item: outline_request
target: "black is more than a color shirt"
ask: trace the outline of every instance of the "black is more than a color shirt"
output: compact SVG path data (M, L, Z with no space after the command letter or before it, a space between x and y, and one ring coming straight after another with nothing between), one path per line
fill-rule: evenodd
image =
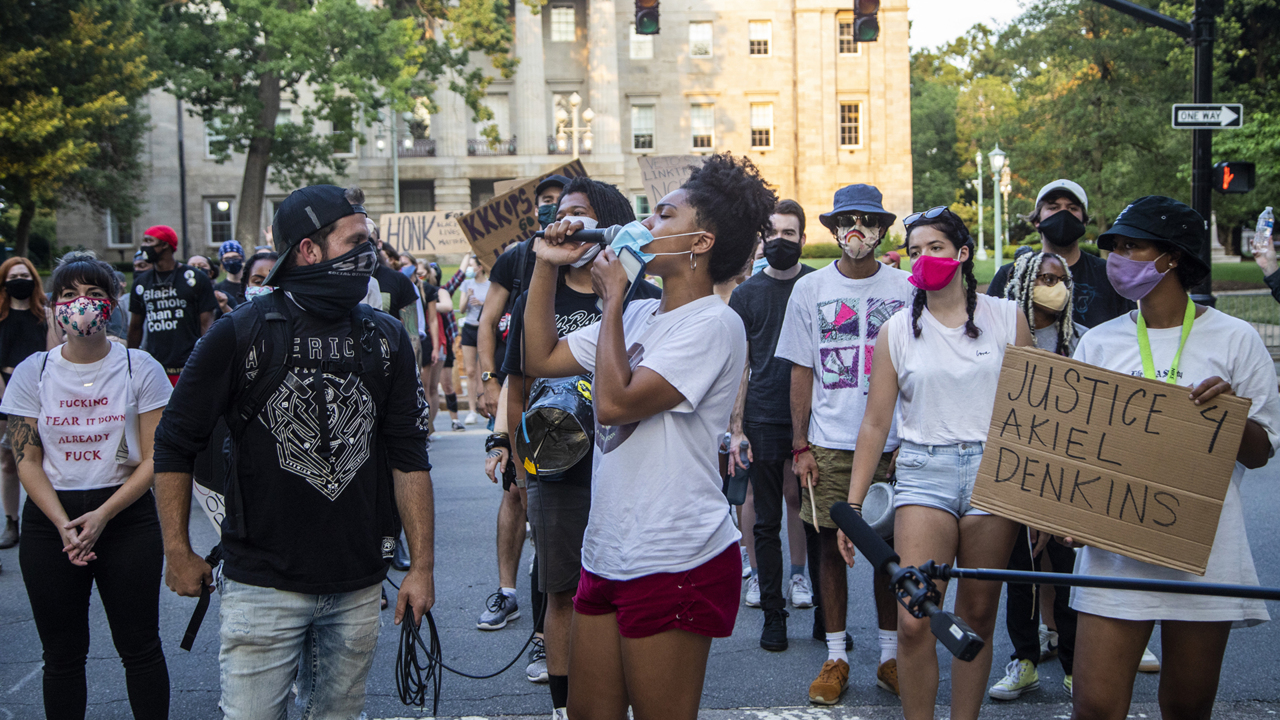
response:
M178 263L172 271L159 272L154 267L138 276L134 283L130 298L130 313L144 316L147 343L144 348L164 367L167 374L176 375L181 372L201 335L200 315L205 312L212 312L218 307L211 280L206 272Z
M743 415L745 421L791 426L790 403L790 380L792 363L776 356L776 350L786 312L788 302L798 279L815 270L801 263L801 271L793 278L781 280L771 277L764 271L754 274L736 288L731 295L729 305L741 318L747 333L750 373Z

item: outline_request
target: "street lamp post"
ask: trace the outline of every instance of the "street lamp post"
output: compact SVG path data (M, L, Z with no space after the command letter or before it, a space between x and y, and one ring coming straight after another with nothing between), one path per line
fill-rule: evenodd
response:
M988 155L990 160L995 189L994 195L995 209L994 247L996 268L999 268L1003 260L1002 235L1002 212L999 182L1006 158L1006 153L1000 149L998 144Z
M975 159L977 170L977 178L976 182L978 195L978 259L985 261L988 257L985 246L984 229L984 203L983 194L984 190L982 180L982 167L984 158L982 151L977 151Z
M566 112L563 107L557 108L555 115L557 122L557 131L556 138L557 148L562 152L567 151L571 137L572 147L572 155L575 160L579 158L580 149L590 152L593 142L593 135L590 129L590 125L594 118L594 113L589 107L579 115L579 108L582 102L580 95L575 91L569 98L570 111ZM580 116L585 125L579 125Z
M1005 244L1011 244L1009 237L1011 226L1009 219L1009 195L1011 191L1011 171L1009 163L1006 161L1001 175L1000 190L1003 197L1004 207L1004 220Z

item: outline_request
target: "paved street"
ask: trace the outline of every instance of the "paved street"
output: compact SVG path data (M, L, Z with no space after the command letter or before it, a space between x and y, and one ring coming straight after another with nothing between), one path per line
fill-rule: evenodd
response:
M510 660L527 638L532 626L527 600L528 549L522 564L520 594L523 616L506 629L491 633L476 631L474 621L488 595L496 590L494 523L499 494L482 474L483 429L460 433L440 432L432 450L437 508L437 604L434 612L447 662L472 673L492 672ZM875 687L873 674L878 654L866 564L862 562L851 575L850 629L855 639L850 687L840 708L818 710L806 708L806 689L825 657L824 644L809 639L813 611L793 609L790 622L791 649L781 654L767 653L758 647L760 611L743 608L733 637L713 644L703 703L707 719L897 718L897 699ZM39 645L14 549L0 552L5 567L0 579L0 718L42 718ZM172 715L176 718L218 718L217 596L192 653L177 648L195 602L161 590L162 624L173 688ZM1217 717L1273 717L1280 708L1280 667L1276 624L1234 633L1222 677ZM549 700L545 686L528 684L523 675L523 658L502 677L481 682L445 676L441 709L442 716L549 716ZM1280 501L1276 492L1280 463L1248 475L1243 490L1251 540L1263 584L1280 586ZM114 650L101 606L95 597L91 612L93 639L89 662L89 718L130 718L122 670ZM402 706L396 694L393 672L398 633L388 610L369 683L368 717L421 717L430 712ZM1005 718L1070 716L1060 668L1054 660L1041 668L1042 689L1018 701L990 707L985 716ZM1157 676L1139 677L1132 717L1156 717ZM215 539L210 525L200 514L192 519L197 550L205 552ZM992 681L1001 676L1010 645L1002 630L998 631ZM949 692L945 660L942 698Z

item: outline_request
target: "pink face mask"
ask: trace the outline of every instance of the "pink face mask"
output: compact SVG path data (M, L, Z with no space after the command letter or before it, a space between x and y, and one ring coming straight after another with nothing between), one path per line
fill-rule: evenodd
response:
M1138 261L1127 258L1113 252L1107 257L1107 272L1108 278L1118 295L1132 301L1139 301L1158 285L1168 271L1160 272L1156 269L1156 261Z
M84 337L94 335L105 329L112 307L110 299L81 296L69 301L56 303L55 312L57 319L66 329L69 334Z
M910 283L916 287L929 292L935 292L943 289L950 283L961 266L961 262L957 259L925 255L921 255L912 262Z

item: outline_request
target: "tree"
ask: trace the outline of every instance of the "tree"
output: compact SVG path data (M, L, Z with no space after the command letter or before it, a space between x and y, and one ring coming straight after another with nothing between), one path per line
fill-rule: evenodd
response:
M0 79L0 183L4 197L21 210L15 230L15 253L26 257L32 222L39 208L55 205L66 190L80 195L98 208L116 208L127 212L134 207L138 180L136 144L146 121L134 111L134 104L153 83L155 76L147 67L143 34L134 29L135 4L122 1L102 10L92 1L52 0L38 4L16 0L0 0ZM124 177L106 178L112 167L125 169Z
M331 181L331 176L345 174L346 162L334 156L334 147L349 147L358 140L361 121L382 111L400 113L421 105L434 112L431 98L440 79L447 76L451 89L463 95L478 121L493 116L480 102L491 77L477 69L468 70L470 50L484 52L504 78L514 73L515 61L508 55L513 35L506 3L499 0L402 0L387 7L365 8L356 0L192 0L164 5L160 11L161 38L165 56L164 73L170 91L190 105L192 112L220 134L212 149L222 163L235 151L247 155L235 233L240 242L257 244L260 212L269 168L277 185L296 186ZM289 95L296 104L304 87L313 92L315 100L286 123L276 122L283 95ZM327 123L332 133L317 133L317 123Z

